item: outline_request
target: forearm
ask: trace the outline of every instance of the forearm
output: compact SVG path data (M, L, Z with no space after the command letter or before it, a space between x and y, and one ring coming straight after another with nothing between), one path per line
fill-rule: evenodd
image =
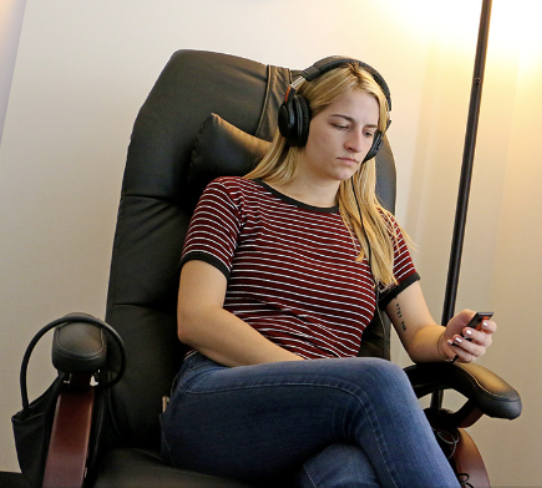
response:
M417 363L426 362L433 362L444 361L450 359L449 348L444 337L445 327L435 324L431 324L421 328L417 331L413 340L409 341L408 345L405 345L408 353L413 362Z
M229 366L248 365L271 362L303 359L271 342L248 324L223 308L224 299L227 282L225 276L214 267L204 262L194 260L184 264L180 281L177 312L178 318L178 335L181 342L197 350L216 362Z
M185 344L197 350L214 361L227 366L233 366L250 365L271 362L301 360L302 358L271 342L249 325L224 309L216 308L186 315L179 311L178 322L179 339Z
M448 344L444 334L446 328L434 322L426 304L419 283L414 283L394 299L388 306L386 310L403 344L411 359L415 362L430 362L447 360L454 357L454 353Z

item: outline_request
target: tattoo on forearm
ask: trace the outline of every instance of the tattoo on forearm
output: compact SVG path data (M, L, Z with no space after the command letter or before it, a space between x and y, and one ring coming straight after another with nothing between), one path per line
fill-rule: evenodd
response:
M403 316L399 303L396 303L396 311L398 318L399 316L401 328L402 328L404 332L407 329L406 324L403 318Z

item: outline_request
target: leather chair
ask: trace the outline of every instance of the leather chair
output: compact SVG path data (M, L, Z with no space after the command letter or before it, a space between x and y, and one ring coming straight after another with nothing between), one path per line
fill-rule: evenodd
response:
M126 370L120 382L110 389L88 386L96 390L89 448L77 454L52 444L45 472L45 486L77 486L85 476L85 485L97 488L139 486L191 488L249 487L243 483L175 469L164 463L159 454L160 435L159 416L183 357L183 348L176 337L176 308L180 255L191 214L204 187L210 180L221 175L244 175L266 148L276 128L277 111L295 72L228 55L194 51L179 51L174 54L158 79L138 115L129 147L116 229L109 287L106 320L124 340L127 360ZM499 418L513 419L521 413L521 401L516 391L501 379L481 366L457 364L426 364L406 369L419 397L445 389L456 389L468 399L465 405L456 415L435 407L428 412L436 432L458 473L468 473L471 485L488 485L481 457L474 467L463 464L477 450L463 428L483 414ZM89 324L71 324L56 334L52 356L61 354L58 338L67 337L79 348L61 365L65 373L77 372L89 357L85 350L94 347L80 328ZM395 168L389 144L387 139L377 158L379 196L392 212L395 204ZM389 358L389 323L374 322L365 334L361 354ZM119 353L114 341L109 341L106 367L101 366L101 378L119 373ZM69 480L63 475L72 464L87 467ZM71 432L80 428L67 420ZM55 421L61 423L62 414Z

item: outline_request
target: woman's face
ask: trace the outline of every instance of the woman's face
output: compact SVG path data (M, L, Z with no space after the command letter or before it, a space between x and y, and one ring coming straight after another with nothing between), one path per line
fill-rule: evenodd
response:
M379 115L379 105L377 100L371 95L359 89L353 91L337 99L322 111L312 118L309 128L308 140L299 162L297 175L310 178L314 182L322 184L334 182L338 184L342 181L351 177L359 168L372 145L375 133L378 129Z

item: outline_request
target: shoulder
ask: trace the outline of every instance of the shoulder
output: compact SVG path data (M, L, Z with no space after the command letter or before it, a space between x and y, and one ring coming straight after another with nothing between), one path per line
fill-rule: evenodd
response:
M408 235L399 223L393 214L380 206L379 211L385 226L386 231L396 252L404 253L412 243Z
M380 214L381 218L384 223L387 230L391 237L395 238L399 237L402 233L402 229L398 222L396 218L391 212L380 206L379 205L378 210Z
M207 186L200 200L200 204L203 202L214 202L214 205L222 206L231 209L231 211L240 212L258 205L265 199L265 192L262 186L258 182L241 177L226 176L220 177L210 182Z
M224 176L215 179L208 184L206 191L221 191L232 195L238 193L256 193L261 187L256 181L247 179L242 177L232 176Z

